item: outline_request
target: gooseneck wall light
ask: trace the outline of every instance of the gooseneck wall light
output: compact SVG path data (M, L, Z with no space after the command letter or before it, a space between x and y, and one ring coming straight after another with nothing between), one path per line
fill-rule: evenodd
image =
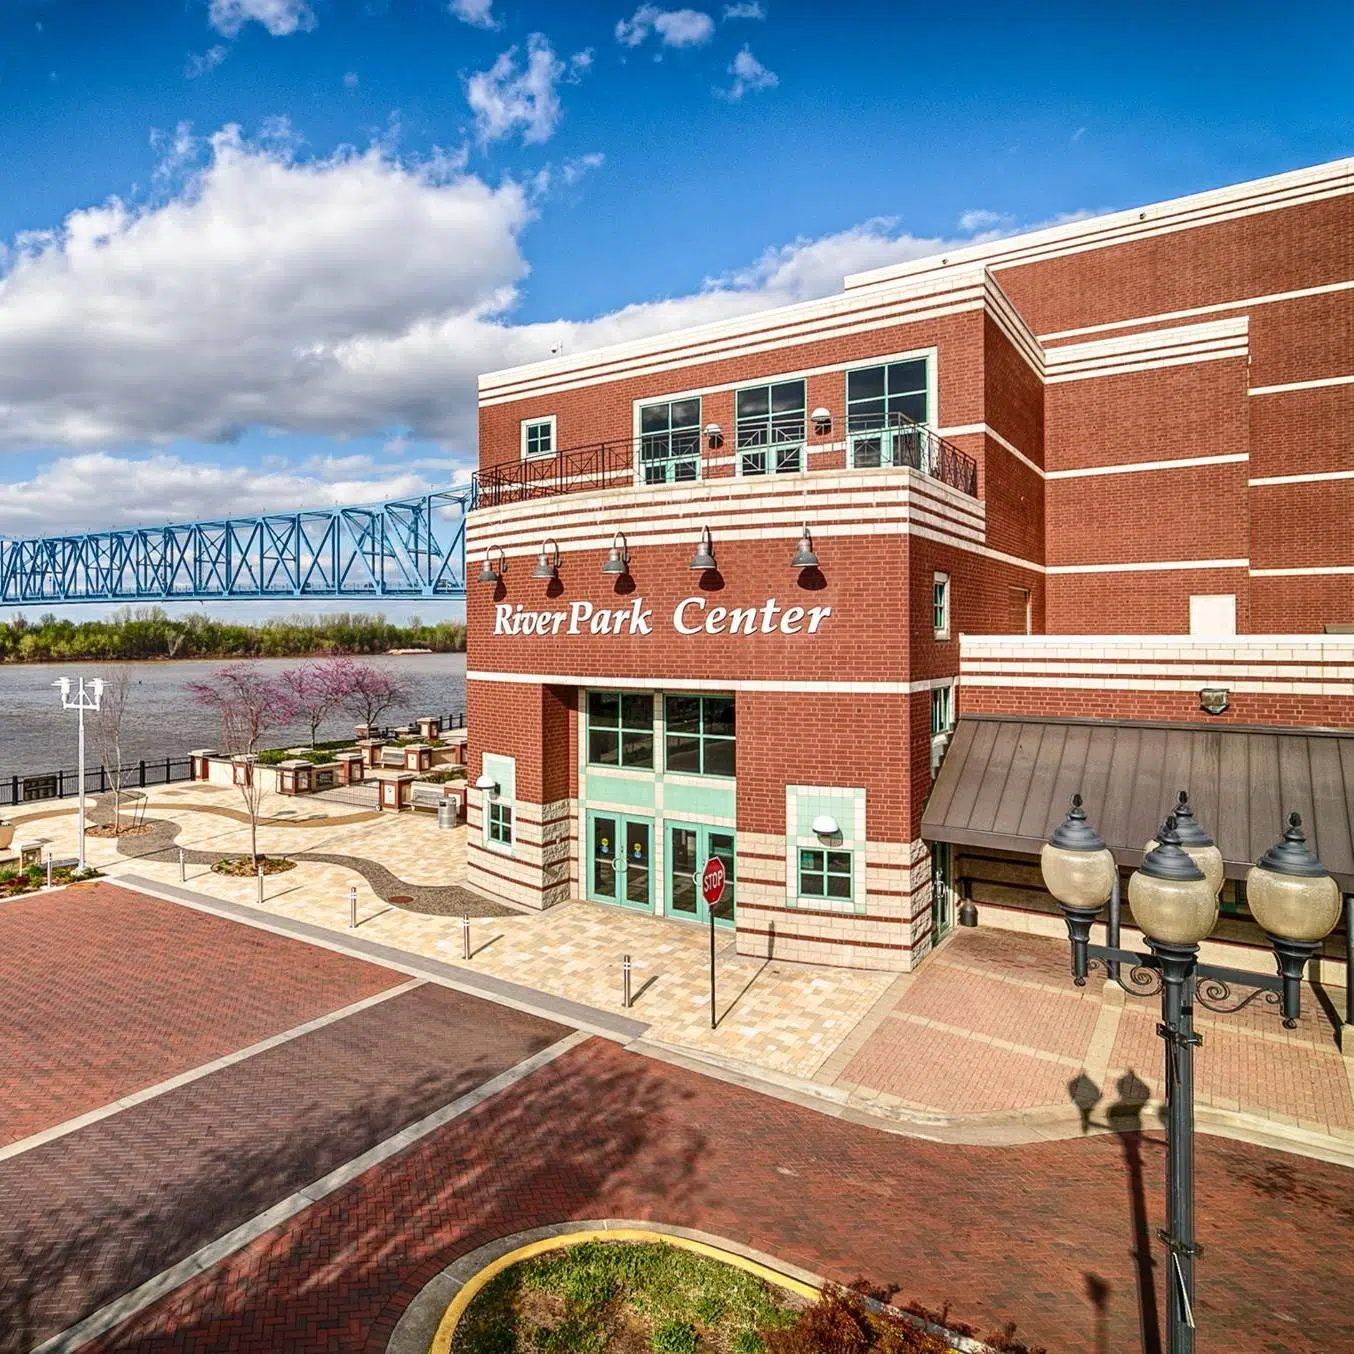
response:
M533 580L552 581L557 578L561 560L559 548L553 538L549 538L542 544L538 557L538 561L532 573Z
M623 532L617 531L607 557L601 567L602 574L607 576L622 577L628 574L630 559L626 538Z
M497 584L507 572L506 557L502 548L498 546L490 546L486 552L484 562L477 581L482 584ZM492 561L496 552L498 559L498 566L495 570Z
M1144 935L1148 953L1119 949L1119 870L1113 856L1087 819L1080 794L1073 796L1070 811L1040 852L1043 877L1067 924L1075 983L1084 986L1090 964L1098 964L1131 996L1161 996L1163 1018L1157 1030L1165 1045L1165 1096L1167 1115L1167 1228L1158 1234L1168 1251L1167 1347L1170 1354L1195 1354L1195 1260L1202 1252L1194 1238L1194 1148L1193 1055L1203 1038L1192 1029L1195 1004L1223 1014L1238 1011L1260 996L1281 1009L1285 1026L1293 1027L1300 1014L1301 983L1305 965L1337 923L1342 905L1339 888L1306 844L1299 815L1291 814L1282 840L1263 855L1247 876L1247 904L1275 950L1277 974L1267 975L1198 963L1199 947L1216 926L1225 871L1221 851L1197 821L1184 791L1128 883L1132 918ZM1090 944L1091 929L1108 901L1107 945ZM1235 999L1233 987L1250 987L1250 994Z
M694 571L712 571L717 567L713 551L711 534L708 526L703 526L701 532L700 540L697 550L690 559L689 564L690 569Z
M802 530L797 549L791 561L791 568L797 571L817 568L820 564L814 549L809 529L806 523Z

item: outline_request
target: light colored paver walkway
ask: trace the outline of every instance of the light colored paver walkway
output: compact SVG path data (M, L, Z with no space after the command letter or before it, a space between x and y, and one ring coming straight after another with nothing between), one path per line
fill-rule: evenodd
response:
M1127 997L1096 978L1083 990L1069 982L1065 943L985 928L955 934L914 974L901 976L739 958L731 934L718 934L716 960L718 1030L709 1029L709 933L703 928L577 901L538 913L476 919L471 926L471 960L463 961L460 920L393 909L354 871L334 862L303 861L295 870L266 880L263 912L348 935L348 886L357 884L361 938L620 1014L622 955L633 957L634 1018L648 1024L647 1042L716 1060L732 1072L769 1073L847 1106L895 1119L926 1115L1076 1124L1082 1106L1093 1125L1131 1101L1151 1123L1162 1080L1157 1001ZM1343 1009L1343 992L1308 989L1300 1027L1286 1032L1273 1008L1259 1001L1233 1016L1195 1011L1205 1042L1196 1059L1198 1102L1225 1129L1227 1114L1354 1148L1354 1059L1341 1056L1328 1008ZM354 815L351 805L269 797L259 843L268 853L313 852L369 858L411 883L448 886L464 879L465 829L439 830L432 815ZM248 827L213 809L235 810L240 800L233 789L192 785L159 792L151 797L147 816L177 823L184 847L227 854L247 849ZM125 874L168 885L180 883L177 864L120 856L111 841L90 839L89 858L113 878ZM47 837L58 855L74 852L74 810L20 814L16 842ZM257 908L256 881L223 877L200 865L189 867L186 887L213 898Z
M621 1011L621 964L626 953L632 957L633 1017L649 1024L652 1039L801 1078L811 1078L892 983L894 975L753 960L736 955L732 934L716 933L716 1031L710 1027L708 931L704 927L574 901L543 913L476 920L471 929L471 968L589 1006ZM353 822L351 806L267 796L259 848L271 854L318 852L366 857L412 883L457 884L464 878L465 829L439 830L432 814L385 815ZM387 906L357 873L338 864L308 861L265 881L265 911L347 933L349 885L357 884L362 938L463 966L460 919L416 914ZM180 826L178 845L231 855L248 849L248 826L209 809L238 809L240 798L233 789L191 785L151 795L146 817L173 821ZM178 864L120 855L111 840L87 840L88 859L113 879L125 873L168 885L179 883ZM47 838L56 855L74 854L74 811L53 814L47 805L47 816L22 815L15 841ZM199 893L251 907L257 904L257 881L220 876L204 866L189 866L185 885ZM135 838L122 845L135 853Z

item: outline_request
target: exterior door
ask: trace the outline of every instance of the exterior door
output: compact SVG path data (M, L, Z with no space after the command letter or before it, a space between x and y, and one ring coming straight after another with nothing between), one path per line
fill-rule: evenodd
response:
M733 927L735 923L735 837L733 831L701 825L669 822L667 826L667 855L666 906L668 915L706 923L710 921L710 911L703 898L698 875L707 858L718 856L724 863L727 881L723 897L716 910L715 925Z
M650 820L606 813L593 813L589 815L587 896L592 900L651 911L653 906L652 861L652 824Z
M946 843L934 843L931 848L932 852L932 921L933 925L932 944L936 943L950 930L952 923L952 846Z
M1008 629L1012 634L1027 634L1031 633L1030 592L1027 588L1010 587L1008 591L1010 615Z

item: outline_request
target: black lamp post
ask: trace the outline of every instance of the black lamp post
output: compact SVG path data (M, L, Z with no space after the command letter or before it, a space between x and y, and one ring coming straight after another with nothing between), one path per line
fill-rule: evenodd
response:
M1162 996L1162 1019L1157 1028L1165 1046L1165 1095L1167 1111L1167 1228L1158 1234L1169 1252L1168 1354L1195 1354L1195 1258L1203 1252L1194 1239L1194 1119L1193 1052L1203 1041L1193 1028L1193 1003L1221 1012L1237 1011L1260 995L1282 1009L1285 1026L1293 1027L1299 1015L1302 969L1340 918L1341 900L1337 885L1306 846L1298 814L1292 814L1283 840L1265 854L1248 875L1248 900L1253 914L1274 945L1278 972L1272 977L1197 962L1199 945L1214 929L1223 874L1221 853L1196 821L1182 791L1174 814L1167 818L1129 882L1129 907L1148 944L1148 955L1118 948L1118 869L1111 853L1088 822L1079 796L1040 854L1045 885L1057 901L1068 926L1074 981L1083 986L1090 964L1098 961L1112 978L1128 967L1126 993ZM1090 930L1104 906L1113 899L1109 946L1090 944ZM1255 990L1230 1005L1233 984Z

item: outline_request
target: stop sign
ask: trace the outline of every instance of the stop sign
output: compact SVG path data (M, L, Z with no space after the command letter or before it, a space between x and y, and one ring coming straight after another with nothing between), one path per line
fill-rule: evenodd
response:
M711 857L705 864L701 873L701 886L704 899L708 906L713 907L718 904L724 892L726 881L726 870L723 861L717 857Z

